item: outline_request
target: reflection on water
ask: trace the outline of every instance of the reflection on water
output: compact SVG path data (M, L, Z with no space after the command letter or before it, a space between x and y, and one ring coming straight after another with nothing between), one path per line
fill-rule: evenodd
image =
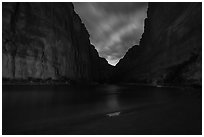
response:
M109 117L118 116L119 116L121 112L112 112L114 113L105 114L108 115Z
M115 115L119 116L130 110L134 109L145 108L144 106L150 106L159 104L163 104L166 102L174 102L175 99L184 96L188 96L185 91L178 89L166 88L162 88L139 86L123 86L111 85L93 86L73 87L65 86L59 85L61 86L3 86L2 103L3 130L6 132L11 131L18 131L25 130L25 131L42 129L52 126L56 128L60 125L76 123L78 121L87 120L96 116L102 117L109 113L111 117Z
M108 93L111 94L120 93L119 90L120 92L120 87L116 85L107 85L105 88Z
M106 102L107 106L111 111L115 111L119 109L120 107L118 97L118 95L109 95L111 96L107 96Z

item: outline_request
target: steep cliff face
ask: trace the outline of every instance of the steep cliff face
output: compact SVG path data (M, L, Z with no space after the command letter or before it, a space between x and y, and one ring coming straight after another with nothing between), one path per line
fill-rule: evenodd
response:
M90 81L96 81L100 79L105 79L104 74L101 74L99 70L95 66L99 66L104 70L110 67L107 62L99 62L103 59L99 57L97 52L90 43L89 39L89 35L84 25L78 15L74 11L73 3L3 3L2 10L3 39L2 48L2 70L3 78L16 79L26 79L30 78L37 79L61 79L66 78L72 80L79 81L83 80Z
M149 3L147 17L145 20L145 26L144 33L140 42L139 46L137 45L133 46L119 62L116 67L116 76L123 82L150 82L171 83L194 84L201 84L202 74L202 3Z

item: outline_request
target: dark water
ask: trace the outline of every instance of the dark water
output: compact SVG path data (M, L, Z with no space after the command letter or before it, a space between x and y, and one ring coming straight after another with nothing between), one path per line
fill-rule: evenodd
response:
M3 85L2 104L2 122L3 134L201 134L202 124L202 100L201 89L187 89L164 87L139 86L133 85L112 85L82 86L72 87L63 85L51 86L28 86L15 86Z

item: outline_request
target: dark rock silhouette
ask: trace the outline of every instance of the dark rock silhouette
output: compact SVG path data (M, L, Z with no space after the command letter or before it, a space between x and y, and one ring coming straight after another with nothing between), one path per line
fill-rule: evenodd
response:
M88 82L93 81L103 81L107 80L108 73L112 68L105 59L99 57L99 56L93 45L90 44L89 38L89 34L81 20L74 10L72 3L3 3L2 23L3 27L2 60L2 69L3 79L18 79L25 80L29 79L50 80L68 80Z
M187 84L187 85L196 84L201 85L202 75L202 3L149 3L147 17L145 20L145 26L144 33L141 40L139 45L133 46L119 62L116 66L116 72L114 78L115 82L131 82L160 83Z

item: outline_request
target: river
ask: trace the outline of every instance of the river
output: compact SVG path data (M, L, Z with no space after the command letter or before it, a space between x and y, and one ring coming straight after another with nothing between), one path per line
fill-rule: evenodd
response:
M78 135L82 134L103 135L144 134L148 135L153 134L202 134L202 89L163 87L157 87L141 85L102 85L82 86L54 85L3 85L2 96L2 122L3 134L48 134L63 134L61 135L69 134Z

